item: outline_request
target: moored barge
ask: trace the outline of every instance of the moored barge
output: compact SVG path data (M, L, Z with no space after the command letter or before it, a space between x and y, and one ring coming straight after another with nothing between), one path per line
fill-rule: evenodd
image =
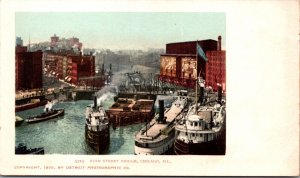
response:
M129 95L123 94L119 94L116 98L116 102L107 110L107 114L110 121L113 126L113 127L126 125L140 123L148 121L153 117L154 113L154 106L155 96L153 95L135 94Z
M30 99L27 103L19 104L20 105L15 105L15 112L23 111L26 110L41 106L43 106L47 104L47 100L35 99Z

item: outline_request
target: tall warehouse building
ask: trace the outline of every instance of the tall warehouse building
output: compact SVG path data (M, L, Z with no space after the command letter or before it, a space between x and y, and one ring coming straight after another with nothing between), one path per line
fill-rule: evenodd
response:
M206 80L206 86L210 86L215 89L217 82L225 86L226 76L226 52L221 50L221 36L219 36L218 41L210 39L206 40L196 41L182 42L172 43L166 44L166 54L162 54L160 58L160 80L182 86L189 87L194 87L197 76L199 76ZM206 56L207 60L200 56L196 56L197 48L197 44L201 47L203 51Z

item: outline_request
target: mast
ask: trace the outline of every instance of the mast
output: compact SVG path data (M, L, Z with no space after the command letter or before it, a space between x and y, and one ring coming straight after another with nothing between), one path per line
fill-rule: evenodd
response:
M198 67L198 54L197 52L198 48L197 50L198 40L196 43L196 66L195 64L196 70L196 76L195 91L195 114L197 114L197 99L198 93L197 92L198 78L198 73L197 75L198 71L197 69L198 69L197 65Z

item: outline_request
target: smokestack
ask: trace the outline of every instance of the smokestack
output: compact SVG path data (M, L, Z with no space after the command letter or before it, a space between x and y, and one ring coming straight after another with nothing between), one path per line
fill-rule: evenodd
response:
M112 71L112 64L110 64L110 71Z
M200 85L200 94L199 92L200 96L200 105L202 105L204 98L204 86L202 85Z
M216 50L221 51L221 36L218 36L218 49Z
M222 86L220 84L216 84L218 85L218 90L217 88L218 92L218 101L222 102L221 101L222 97Z
M104 73L105 68L104 70L104 64L103 62L101 72L103 76L105 72Z
M164 100L159 100L159 116L158 120L159 122L163 122L164 118Z
M94 108L97 109L97 96L94 96Z

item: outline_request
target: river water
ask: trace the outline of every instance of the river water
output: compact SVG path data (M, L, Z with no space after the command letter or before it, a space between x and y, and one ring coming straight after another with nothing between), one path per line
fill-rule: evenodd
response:
M23 142L28 148L44 147L45 151L45 154L78 154L76 155L96 154L85 142L84 128L85 126L85 110L86 106L92 104L93 101L89 100L82 100L74 102L60 102L55 104L53 108L65 108L65 114L57 118L37 123L28 124L24 121L20 126L15 127L16 138L15 141L16 145ZM134 134L143 127L144 123L140 124L136 124L127 126L118 127L114 130L110 127L110 143L108 151L103 154L114 155L122 154L129 155L134 154ZM25 119L33 115L43 112L44 106L16 113L16 115ZM103 103L104 108L108 109L113 102L111 100ZM171 102L166 102L164 103L168 104Z

